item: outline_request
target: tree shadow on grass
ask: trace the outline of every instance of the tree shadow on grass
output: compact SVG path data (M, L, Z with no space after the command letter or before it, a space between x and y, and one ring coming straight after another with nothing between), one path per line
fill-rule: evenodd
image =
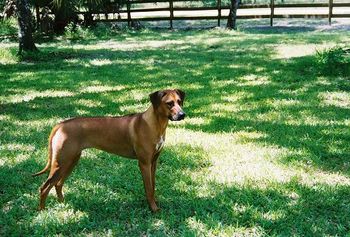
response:
M34 211L38 201L37 189L44 178L30 178L29 174L41 168L32 158L13 166L3 166L1 172L1 194L3 202L1 208L2 234L39 235L50 233L63 235L80 234L147 235L163 236L198 235L221 232L229 234L238 231L274 235L343 235L350 230L350 220L348 215L350 203L348 198L350 191L347 186L337 186L319 185L315 188L301 185L296 178L287 183L275 183L268 189L245 185L221 184L211 181L196 180L193 175L197 172L205 172L209 165L206 153L199 147L184 145L166 147L161 157L157 177L157 195L162 211L153 215L149 210L146 202L141 178L136 161L117 158L106 153L89 152L82 157L80 163L66 183L66 204L58 204L53 195L48 196L47 210L40 213Z
M269 35L274 34L290 34L312 32L316 31L318 29L314 26L266 26L246 26L248 27L244 27L240 28L241 31L250 34L265 34Z

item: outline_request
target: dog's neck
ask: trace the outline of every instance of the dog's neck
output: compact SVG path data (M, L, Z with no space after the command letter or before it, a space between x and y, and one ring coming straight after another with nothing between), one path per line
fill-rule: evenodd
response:
M165 133L168 123L169 119L167 117L163 116L156 112L152 104L143 114L143 116L145 120L148 124L150 126L158 131L158 135L162 137Z

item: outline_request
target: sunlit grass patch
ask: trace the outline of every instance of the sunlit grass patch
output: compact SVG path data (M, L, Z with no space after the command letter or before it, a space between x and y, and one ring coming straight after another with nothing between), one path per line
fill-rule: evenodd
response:
M294 45L296 44L289 45L287 44L278 46L277 51L277 53L275 57L278 59L285 59L310 55L316 54L317 50L321 50L330 47L334 46L335 42L328 42L322 45L316 44L306 44Z
M11 48L10 46L6 47L6 44L2 43L0 43L0 64L14 64L18 62L19 60L18 56L16 54L16 49L14 44Z
M350 106L350 93L345 91L343 92L324 92L319 94L319 97L322 101L322 105L327 106L334 106L342 108L349 108Z
M170 133L168 137L170 137L168 142L171 146L173 137L180 142L185 144L189 144L193 147L200 147L204 149L206 158L210 162L211 166L204 171L207 181L213 181L221 183L232 183L243 184L252 180L258 181L259 180L287 182L293 175L293 172L285 167L278 165L276 162L281 155L286 152L273 147L267 148L260 146L253 145L251 142L247 142L264 136L263 134L253 133L243 133L232 134L232 133L216 135L208 135L201 133L193 133L181 130L182 131ZM245 144L241 144L243 138L246 141ZM181 133L186 134L185 138L180 135Z
M97 66L108 65L109 65L113 63L109 60L107 59L104 59L100 60L92 60L89 62L93 65Z
M11 97L6 97L7 102L10 103L27 102L33 100L37 98L56 97L67 97L72 96L75 94L73 92L67 91L58 91L49 90L45 91L41 91L43 92L35 91L28 91L24 92L24 94L20 92L20 93L12 95ZM3 98L4 100L6 99L4 98Z
M75 230L79 228L83 223L88 224L88 219L89 217L87 213L78 210L78 211L73 210L72 208L65 204L59 204L54 207L47 210L41 212L37 214L38 215L31 220L30 226L33 230L34 235L42 235L49 232L55 232L68 233Z
M240 78L240 82L241 81L238 85L245 85L249 86L250 85L252 86L265 85L269 83L270 83L270 81L268 77L259 75L251 74L249 75L245 75L244 77Z
M89 86L81 88L81 92L84 93L99 93L115 91L119 91L125 89L125 87L123 86L114 86L114 87L102 85L91 85L93 86Z

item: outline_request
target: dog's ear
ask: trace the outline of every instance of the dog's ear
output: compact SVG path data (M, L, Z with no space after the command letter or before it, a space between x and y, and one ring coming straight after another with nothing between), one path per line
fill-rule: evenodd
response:
M165 95L166 93L163 91L157 91L149 95L150 99L151 102L155 109L156 108L160 105L161 100Z
M180 97L181 101L183 102L185 98L185 92L179 89L174 90L177 92Z

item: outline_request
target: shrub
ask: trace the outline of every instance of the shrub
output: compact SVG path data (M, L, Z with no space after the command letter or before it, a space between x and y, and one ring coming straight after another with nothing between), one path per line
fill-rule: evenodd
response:
M345 75L350 73L350 48L340 47L342 46L338 46L320 51L317 51L316 56L316 62L318 69L318 70L321 74L328 75Z
M65 31L64 34L67 39L76 40L74 39L91 38L93 37L93 34L89 28L90 27L82 27L81 25L71 22L65 27Z
M17 19L13 18L8 18L10 19L4 19L0 20L0 35L17 35L18 30L17 25Z

